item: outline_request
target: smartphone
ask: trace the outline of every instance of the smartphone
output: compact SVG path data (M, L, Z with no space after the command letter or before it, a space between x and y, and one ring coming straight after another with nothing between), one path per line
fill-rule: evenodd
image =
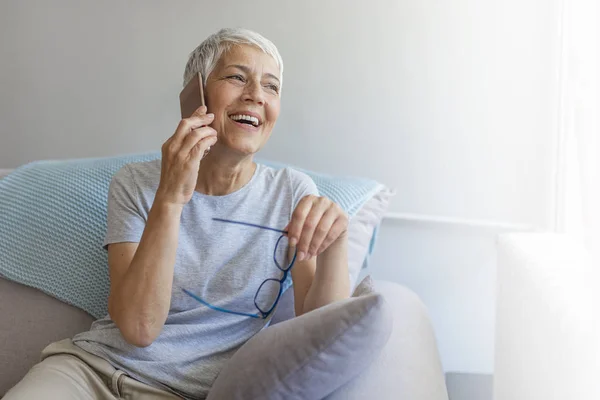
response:
M190 81L184 88L179 95L180 101L181 115L182 119L190 117L199 107L205 105L203 89L203 81L200 71Z

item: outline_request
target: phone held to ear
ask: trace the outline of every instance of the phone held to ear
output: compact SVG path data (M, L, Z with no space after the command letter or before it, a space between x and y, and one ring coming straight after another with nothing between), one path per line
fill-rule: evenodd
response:
M181 92L179 97L180 99L180 106L182 119L190 117L200 106L206 105L204 99L202 75L199 71L188 83ZM207 155L210 150L209 146L203 155L203 159Z
M203 80L200 72L194 76L181 92L179 96L180 100L181 115L182 119L190 117L194 111L195 111L201 106L205 105L203 89Z

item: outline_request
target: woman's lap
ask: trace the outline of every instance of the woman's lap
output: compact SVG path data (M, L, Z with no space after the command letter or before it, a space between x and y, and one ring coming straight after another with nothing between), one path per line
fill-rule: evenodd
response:
M73 400L82 399L113 399L117 398L111 391L104 380L84 362L76 357L67 354L50 356L34 366L18 384L5 395L4 400L36 399L41 398L52 400L57 399Z
M42 361L34 366L19 383L6 394L3 400L37 399L62 400L96 399L100 400L127 399L172 400L180 397L137 381L111 366L106 360L86 352L73 344L70 339L50 344L42 353Z

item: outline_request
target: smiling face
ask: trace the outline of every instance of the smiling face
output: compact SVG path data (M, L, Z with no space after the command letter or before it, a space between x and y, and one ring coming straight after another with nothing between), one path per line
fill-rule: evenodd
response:
M218 141L216 147L224 146L228 149L243 155L254 154L262 148L270 136L279 114L280 108L280 94L279 69L275 60L269 55L254 46L244 45L235 45L228 51L224 53L215 67L208 77L205 89L205 96L208 112L214 113L215 117L211 126L218 132Z

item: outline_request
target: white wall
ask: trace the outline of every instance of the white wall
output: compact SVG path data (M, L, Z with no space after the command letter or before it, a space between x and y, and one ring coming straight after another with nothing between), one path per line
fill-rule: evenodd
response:
M286 63L282 113L276 131L261 156L333 173L354 174L375 178L399 190L392 211L520 223L548 228L552 214L553 133L555 129L557 33L556 0L356 1L321 1L285 2L270 0L248 2L154 1L12 1L0 2L0 167L13 167L35 159L99 156L156 150L176 127L181 76L188 53L206 36L223 26L244 26L263 33L277 44ZM371 271L374 276L406 283L422 297L430 309L439 340L446 370L491 372L493 364L494 283L495 269L494 232L421 224L385 221Z

